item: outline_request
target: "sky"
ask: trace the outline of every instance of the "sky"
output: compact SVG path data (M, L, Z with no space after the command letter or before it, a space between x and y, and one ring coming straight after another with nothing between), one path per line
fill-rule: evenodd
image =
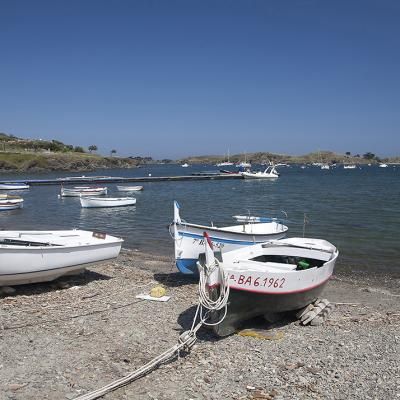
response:
M85 146L97 145L100 153L107 154L114 148L120 156L145 156L176 159L193 155L232 154L261 151L297 155L326 150L364 154L369 151L382 157L400 155L400 3L396 0L296 0L64 0L0 0L0 131L22 137L60 140L68 144Z

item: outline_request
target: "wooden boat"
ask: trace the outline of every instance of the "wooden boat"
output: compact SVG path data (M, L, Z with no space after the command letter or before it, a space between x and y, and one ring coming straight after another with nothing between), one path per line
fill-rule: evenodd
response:
M242 176L246 179L274 179L279 178L280 174L276 170L274 165L270 165L263 171L249 171L249 170L241 172Z
M80 197L81 206L84 208L95 208L110 207L114 207L131 206L136 204L136 198L132 197L121 197L117 198L113 197L106 197L102 198L94 197Z
M27 283L51 281L61 276L79 272L89 265L117 257L120 251L123 240L119 238L106 234L80 230L64 230L62 231L0 231L0 286L25 284Z
M20 196L16 196L5 194L0 194L0 211L3 211L17 209L22 208L24 200Z
M4 183L0 183L0 190L20 190L29 189L30 186L26 184L20 183L12 183L6 182Z
M239 225L223 227L198 225L181 220L178 201L174 201L174 219L169 228L174 241L176 265L179 271L185 274L198 274L196 263L200 253L204 253L204 246L203 233L207 232L214 246L219 249L224 253L240 247L252 245L274 239L280 239L285 237L288 229L281 221L275 218L265 219L260 223L256 223L252 220L244 221Z
M198 264L200 272L200 298L208 299L202 304L211 311L211 321L215 333L220 336L225 336L231 334L245 321L258 316L274 314L302 309L317 299L331 276L339 253L335 246L325 240L305 238L291 238L271 241L261 244L245 247L222 254L219 260L215 259L210 238L205 233L205 256L200 257Z
M117 190L120 191L124 191L128 192L135 191L139 191L143 190L143 186L125 186L117 185Z
M97 196L106 195L107 193L107 187L82 186L76 186L72 188L67 188L61 187L61 196L66 197L72 197L93 196Z

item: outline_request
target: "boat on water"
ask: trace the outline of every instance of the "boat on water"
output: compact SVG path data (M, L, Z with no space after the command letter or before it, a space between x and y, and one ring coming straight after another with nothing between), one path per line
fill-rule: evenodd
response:
M185 168L190 166L189 165L189 164L185 163L180 166Z
M0 211L4 211L22 208L24 200L19 196L4 194L0 194Z
M348 165L344 165L343 168L346 169L356 169L356 165L352 164Z
M242 224L223 227L201 225L189 223L181 219L180 214L180 207L177 201L174 201L174 219L169 227L170 233L174 240L175 259L176 265L179 271L184 274L198 274L196 263L200 253L204 253L204 244L203 233L207 232L214 246L224 253L238 248L264 242L273 239L280 239L285 237L288 227L284 225L282 221L276 218L268 218L264 217L260 224L253 220L242 221Z
M207 300L203 305L202 316L208 309L211 313L210 324L213 324L213 330L219 336L226 336L235 332L244 321L259 316L268 316L284 312L300 310L315 301L320 295L327 282L332 275L339 252L334 245L322 239L300 238L291 238L271 241L253 246L248 246L215 256L213 250L213 245L206 232L204 241L205 251L197 262L200 273L200 297ZM208 304L220 306L207 308Z
M329 170L330 169L330 165L328 164L322 164L320 167L322 171L322 169Z
M107 234L81 230L62 230L58 231L0 231L0 286L17 285L30 283L51 281L65 275L78 273L90 265L117 257L120 251L123 240Z
M30 187L29 185L21 183L17 183L5 182L4 183L0 183L0 190L22 190L29 189Z
M93 196L97 196L106 195L107 193L107 187L82 186L76 186L72 188L67 188L61 187L61 196L64 197L72 197Z
M125 186L117 185L117 190L120 191L130 192L133 191L139 191L143 190L143 186Z
M380 166L378 167L382 168L386 168L389 166L385 163L382 163L378 165Z
M232 162L230 162L230 153L228 149L227 160L228 161L224 161L216 164L217 167L232 166L235 164Z
M280 175L276 169L274 165L270 165L263 171L251 171L249 170L240 172L245 179L274 179L279 178Z
M115 207L132 206L136 204L136 198L132 197L105 197L101 198L99 197L81 197L80 199L81 207L86 208L96 208L111 207Z

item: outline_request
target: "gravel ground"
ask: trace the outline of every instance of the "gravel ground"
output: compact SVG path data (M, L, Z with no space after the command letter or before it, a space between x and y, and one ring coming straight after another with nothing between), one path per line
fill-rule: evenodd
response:
M180 333L190 327L197 299L197 283L176 273L171 259L124 250L114 262L91 268L83 274L51 283L19 286L14 294L0 296L0 399L72 399L127 375L176 343ZM304 327L292 320L273 325L254 320L248 327L264 328L265 339L236 335L217 340L208 330L199 330L199 340L190 353L163 366L144 377L103 397L107 399L400 399L400 280L395 277L382 277L378 281L363 277L337 276L327 285L324 296L337 304L327 323L318 327ZM134 295L148 292L158 282L164 284L171 299L165 303L137 300Z

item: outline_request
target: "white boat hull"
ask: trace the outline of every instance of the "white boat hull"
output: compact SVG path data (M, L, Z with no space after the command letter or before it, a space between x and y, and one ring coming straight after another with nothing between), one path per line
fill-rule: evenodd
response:
M139 191L143 190L143 186L121 186L117 185L117 190L119 191L128 192L135 191Z
M285 238L288 227L277 221L262 223L249 223L221 228L192 224L181 221L179 214L179 207L175 201L174 210L174 222L170 225L171 235L173 236L175 244L175 255L176 265L179 271L185 274L198 274L197 268L196 264L200 253L204 253L204 242L203 233L207 232L214 247L223 253L231 251L244 246L252 245L270 240Z
M79 199L83 208L96 208L111 207L115 207L132 206L136 204L136 198L131 197L119 198L96 198L87 197Z
M3 183L5 184L0 184L0 190L20 190L29 189L29 185L23 184L11 184Z
M47 232L33 231L23 231L19 232L7 231L0 232L0 286L15 285L51 281L67 274L77 273L89 265L117 257L120 251L123 240L109 235L94 237L92 232L76 230L68 231L51 231ZM56 245L21 245L5 244L4 239L32 242L51 243Z
M62 188L61 191L61 196L64 197L89 197L106 195L107 193L107 187L96 188L82 187L81 188L77 187L75 188Z

